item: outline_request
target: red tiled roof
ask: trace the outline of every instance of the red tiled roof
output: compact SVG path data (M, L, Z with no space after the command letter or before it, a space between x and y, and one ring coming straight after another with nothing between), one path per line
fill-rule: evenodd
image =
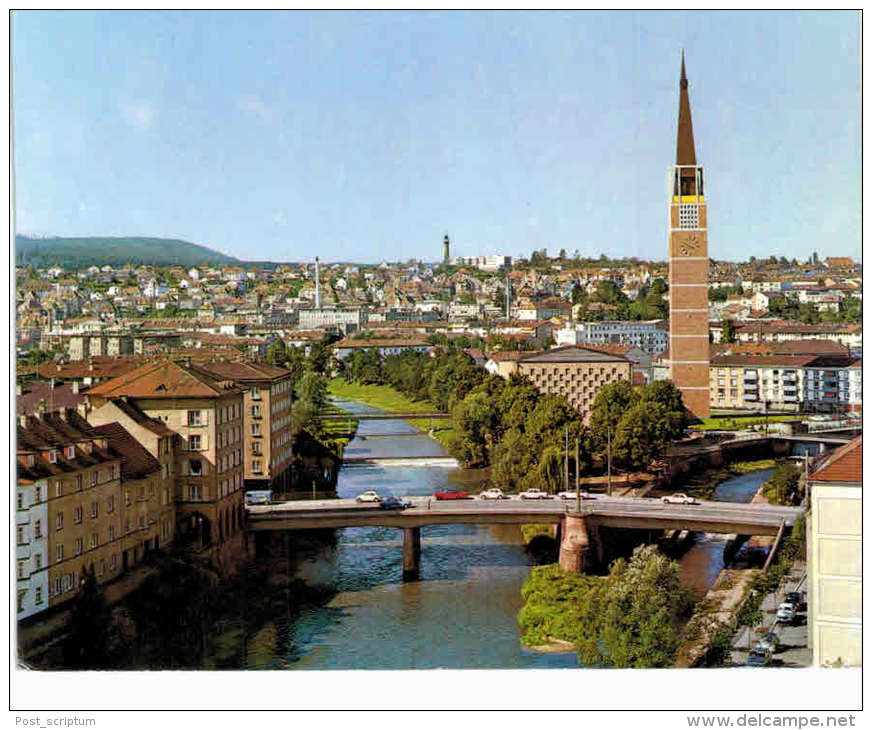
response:
M813 473L809 475L809 480L813 482L826 482L855 483L859 486L862 482L862 435L837 449L823 461Z
M71 408L75 409L80 404L84 402L84 392L73 392L72 385L65 383L59 383L53 384L49 382L39 381L32 383L22 395L16 397L16 415L36 413L40 402L43 400L45 411L54 411Z
M170 360L163 360L144 365L122 376L102 383L89 391L89 396L102 396L110 399L125 396L136 398L159 398L196 397L213 398L222 396L230 391L241 392L230 383L220 381L197 366L185 364Z
M160 471L161 466L157 459L148 452L137 440L118 423L109 423L94 428L95 432L107 438L110 446L113 450L121 455L121 474L123 479L138 479Z

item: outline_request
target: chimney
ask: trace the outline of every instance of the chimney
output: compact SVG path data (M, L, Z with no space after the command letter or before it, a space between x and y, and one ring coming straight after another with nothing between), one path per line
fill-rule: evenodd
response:
M79 383L77 380L73 380L71 384L71 388L74 395L79 393Z

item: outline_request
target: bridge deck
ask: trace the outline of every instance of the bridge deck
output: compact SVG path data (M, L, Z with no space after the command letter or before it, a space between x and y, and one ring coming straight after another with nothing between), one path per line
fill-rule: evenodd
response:
M375 504L359 504L353 500L298 501L248 507L248 529L259 531L337 528L359 526L418 527L425 525L453 523L493 524L558 523L576 506L574 500L537 500L523 501L518 499L485 501L478 500L440 501L427 497L412 497L413 507L402 510L384 510ZM667 505L656 499L636 499L599 496L583 502L582 510L598 525L634 529L675 529L732 534L776 535L783 521L789 527L801 512L801 508L735 504L718 502L704 502L699 505Z
M339 414L333 413L321 415L321 420L397 420L420 419L448 419L452 414L439 412L427 412L419 413L409 412L387 413L383 412L381 413L345 413Z

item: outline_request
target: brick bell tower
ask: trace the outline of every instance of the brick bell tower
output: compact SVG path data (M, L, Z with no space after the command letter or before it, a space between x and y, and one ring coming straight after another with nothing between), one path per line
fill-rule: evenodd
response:
M668 207L669 255L669 370L671 379L681 392L685 407L701 419L710 415L709 398L708 260L707 237L707 221L703 169L696 160L684 57L682 50L676 162L669 170L669 202Z

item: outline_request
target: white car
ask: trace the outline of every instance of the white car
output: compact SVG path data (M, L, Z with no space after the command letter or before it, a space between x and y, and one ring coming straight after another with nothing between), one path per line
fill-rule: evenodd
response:
M496 488L492 488L480 493L479 498L483 500L496 499L509 499L509 497L503 493L501 489Z
M375 490L369 490L357 495L356 500L359 503L376 503L381 502L381 498Z
M796 608L794 604L785 602L778 607L776 614L776 619L778 622L791 623L796 619Z
M526 491L520 493L519 495L520 499L552 499L554 496L537 488L531 488Z
M682 493L678 493L671 495L662 497L662 502L665 504L679 504L696 505L700 504L699 501L694 498Z
M558 495L561 499L566 500L575 500L577 496L575 491L561 491ZM582 490L580 494L582 500L589 499L595 499L595 497L591 496L588 491Z

